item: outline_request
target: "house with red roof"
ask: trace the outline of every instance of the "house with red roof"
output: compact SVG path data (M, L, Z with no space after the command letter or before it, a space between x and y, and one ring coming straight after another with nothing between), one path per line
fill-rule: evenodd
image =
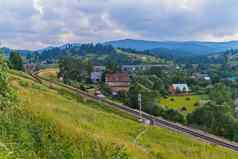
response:
M106 74L105 81L105 82L111 89L114 94L119 92L122 91L128 91L129 87L129 77L128 73L124 72L119 72L121 73L110 73Z

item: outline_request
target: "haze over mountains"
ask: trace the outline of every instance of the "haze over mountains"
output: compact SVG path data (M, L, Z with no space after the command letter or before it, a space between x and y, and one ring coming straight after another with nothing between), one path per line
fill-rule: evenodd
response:
M223 52L230 49L238 49L238 41L218 42L212 42L190 41L181 42L177 41L149 41L143 40L123 39L125 40L121 40L109 41L102 44L111 45L116 48L127 48L134 49L140 51L149 50L156 53L161 53L159 52L165 53L170 52L174 54L189 55L207 55L215 53ZM78 47L81 45L78 43L73 43L71 44L65 44L57 47L49 46L49 47L36 50L34 51L42 52L45 50L49 50L54 48L67 49L68 46L73 47ZM20 54L24 55L29 53L33 51L27 50L19 50ZM3 49L6 54L10 54L9 53L11 49L4 47Z
M185 52L189 54L198 55L204 55L212 53L216 53L225 51L229 49L237 49L238 47L238 41L220 42L210 42L190 41L183 42L171 41L148 41L142 40L124 39L126 40L111 41L106 43L112 45L115 47L126 48L130 48L142 51L145 50L159 51L163 49L167 49L168 51L170 50L174 52Z

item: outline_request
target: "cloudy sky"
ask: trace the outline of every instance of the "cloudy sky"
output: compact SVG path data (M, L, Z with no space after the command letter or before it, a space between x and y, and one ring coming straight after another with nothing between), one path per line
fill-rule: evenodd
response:
M0 0L1 11L0 12L0 41L2 45L14 48L29 49L36 49L52 45L58 45L71 42L100 42L104 41L128 38L138 39L155 40L161 41L162 40L183 41L190 40L217 41L238 40L238 0Z

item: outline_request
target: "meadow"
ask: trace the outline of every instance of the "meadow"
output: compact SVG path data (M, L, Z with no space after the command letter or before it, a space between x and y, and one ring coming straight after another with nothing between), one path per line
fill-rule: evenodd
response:
M184 96L170 96L166 98L159 99L159 101L158 101L160 105L170 108L175 109L181 112L188 113L192 112L192 111L198 107L201 100L201 96L195 95L186 95Z
M128 158L137 159L208 159L234 159L238 158L238 154L234 152L221 147L205 143L186 135L174 132L167 129L153 126L145 126L123 112L116 110L110 109L99 102L94 102L80 97L75 93L56 85L52 85L47 84L48 86L39 84L26 75L23 76L12 74L10 80L11 85L15 89L18 96L18 108L23 112L14 118L16 122L24 123L25 126L17 126L21 124L15 123L15 127L19 128L17 134L10 130L15 130L9 123L5 123L9 128L9 135L14 135L11 138L1 137L1 140L6 142L10 140L16 142L21 149L28 148L28 152L37 151L27 158L34 158L38 155L42 158L93 158L90 154L98 155L97 159L111 157L113 152L117 153L120 150L119 158L123 159ZM38 133L42 136L35 137L33 132L42 131ZM31 141L42 141L42 146Z

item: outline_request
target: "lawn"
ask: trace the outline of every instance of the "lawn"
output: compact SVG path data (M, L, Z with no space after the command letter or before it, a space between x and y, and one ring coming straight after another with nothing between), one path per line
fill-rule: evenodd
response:
M127 153L134 159L204 159L238 159L238 153L223 148L202 142L189 136L174 132L167 129L153 126L146 126L128 117L119 111L111 110L99 103L83 100L82 98L78 98L74 93L57 86L50 86L58 88L56 90L50 89L31 80L15 75L11 75L11 84L17 91L19 98L19 104L33 114L41 118L47 119L56 124L56 126L60 128L62 136L66 134L70 136L67 140L74 140L74 136L79 136L83 134L88 134L86 135L104 142L124 145ZM196 99L195 96L190 102ZM142 134L139 137L138 134Z
M187 96L170 96L167 98L163 98L159 100L160 105L170 108L171 108L181 111L185 113L191 112L198 107L201 100L201 96L195 95L189 95ZM184 108L186 108L186 110L181 110Z

